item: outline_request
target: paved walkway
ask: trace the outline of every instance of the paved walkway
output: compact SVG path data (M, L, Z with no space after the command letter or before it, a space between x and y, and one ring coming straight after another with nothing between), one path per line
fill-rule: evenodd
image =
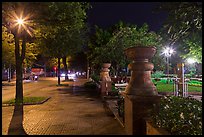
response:
M24 120L23 122L26 133L30 135L126 135L125 130L116 119L112 116L107 115L103 107L101 98L97 95L96 91L86 90L80 86L87 81L84 79L80 79L74 82L60 82L65 85L69 84L69 86L56 86L57 81L49 86L45 88L40 88L34 92L30 92L25 96L44 96L51 97L48 101L42 104L38 105L24 105ZM7 135L9 124L11 120L13 112L13 106L6 107L2 107L2 134Z
M124 129L114 117L107 115L103 107L102 102L100 98L97 94L88 94L91 92L96 92L94 91L88 91L79 87L87 80L81 80L70 83L69 81L69 86L62 86L58 87L56 84L32 93L34 94L29 94L29 96L43 96L52 97L48 101L42 104L38 105L24 105L24 120L23 122L26 133L30 135L122 135L126 134ZM2 107L2 134L5 135L7 134L9 125L13 112L13 105L8 107ZM66 84L66 82L62 82L62 84Z

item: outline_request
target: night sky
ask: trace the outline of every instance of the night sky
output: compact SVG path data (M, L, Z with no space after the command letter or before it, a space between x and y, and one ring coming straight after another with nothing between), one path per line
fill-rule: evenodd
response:
M153 11L159 3L157 2L91 2L92 7L88 12L88 21L91 26L93 32L94 25L97 25L102 28L105 29L117 23L121 20L127 23L134 24L138 25L136 26L140 26L145 22L149 25L150 31L157 31L161 28L162 24L165 19L167 15L168 14L162 13L153 13Z

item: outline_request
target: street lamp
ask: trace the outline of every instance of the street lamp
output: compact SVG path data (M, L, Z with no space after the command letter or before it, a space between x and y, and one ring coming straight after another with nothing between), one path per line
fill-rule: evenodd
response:
M24 20L22 19L17 19L17 23L20 25L23 25L24 24Z
M167 63L167 82L168 84L169 76L169 59L171 56L175 51L170 47L166 47L163 51L164 56L165 55Z
M22 17L20 18L17 17L17 15L14 15L15 19L12 19L9 23L8 21L9 30L10 28L10 33L12 33L12 30L15 26L18 26L18 33L20 30L22 25L24 29L25 27L24 23L25 25L25 19L22 19ZM8 74L8 82L12 81L11 80L11 63L9 63ZM16 33L13 31L13 32L15 35Z
M31 25L32 24L30 19L29 21L30 15L28 14L27 16L23 16L22 12L19 17L17 14L16 16L16 12L15 14L12 14L13 19L11 19L12 27L13 28L18 27L18 31L17 31L19 35L22 31L26 31L32 38L32 34L31 30L32 31Z

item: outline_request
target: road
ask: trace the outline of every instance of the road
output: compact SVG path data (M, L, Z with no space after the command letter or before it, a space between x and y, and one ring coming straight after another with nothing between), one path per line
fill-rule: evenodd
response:
M34 92L40 89L42 90L43 88L47 88L56 83L57 86L57 78L55 77L45 77L47 78L41 77L38 81L24 80L23 87L23 92L24 96L26 96L30 94L32 93L30 92ZM15 81L12 81L12 82L4 86L2 86L2 102L15 98L15 94L16 90ZM5 81L4 81L4 83L9 83ZM63 80L62 78L61 80Z

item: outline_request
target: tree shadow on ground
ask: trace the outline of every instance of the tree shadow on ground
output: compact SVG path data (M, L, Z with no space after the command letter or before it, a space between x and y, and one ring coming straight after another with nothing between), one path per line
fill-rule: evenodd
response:
M70 94L78 96L83 96L95 98L99 98L100 96L99 91L96 89L91 89L85 88L81 86L68 86L70 87L60 88L56 89L61 93L59 94Z
M23 105L16 105L15 104L14 109L13 115L9 126L8 132L8 135L28 135L25 131L23 127Z

